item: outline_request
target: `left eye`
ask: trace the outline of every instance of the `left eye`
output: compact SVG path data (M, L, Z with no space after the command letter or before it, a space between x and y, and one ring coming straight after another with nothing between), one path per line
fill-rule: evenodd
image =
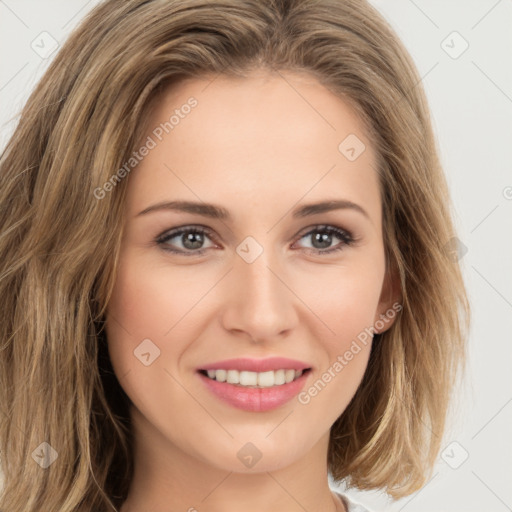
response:
M311 246L306 248L317 253L329 253L343 249L343 247L351 245L354 241L352 235L347 231L338 228L334 226L317 226L302 236L300 240L309 238L311 242ZM341 242L334 246L332 246L333 239L337 239Z

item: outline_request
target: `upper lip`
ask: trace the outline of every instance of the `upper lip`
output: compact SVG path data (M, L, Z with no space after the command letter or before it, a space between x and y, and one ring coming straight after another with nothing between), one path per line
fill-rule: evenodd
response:
M260 372L273 371L283 369L287 369L304 370L312 367L311 366L301 361L280 357L273 357L262 359L244 358L236 358L219 361L199 367L198 370L215 370L219 369L245 371Z

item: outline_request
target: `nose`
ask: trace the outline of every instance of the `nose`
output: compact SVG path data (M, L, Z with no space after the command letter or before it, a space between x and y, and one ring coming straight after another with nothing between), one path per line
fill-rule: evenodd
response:
M261 255L252 263L248 263L242 258L235 254L234 266L230 274L229 281L226 285L226 298L222 315L222 322L225 329L241 336L245 334L248 338L260 343L276 340L289 334L297 326L298 318L296 307L298 300L293 292L293 287L287 282L285 269L269 256L270 250L265 249Z

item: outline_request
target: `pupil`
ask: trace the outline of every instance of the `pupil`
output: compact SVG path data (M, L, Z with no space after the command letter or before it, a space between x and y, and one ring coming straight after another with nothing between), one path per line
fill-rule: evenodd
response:
M203 243L203 234L201 233L188 233L183 235L182 239L184 247L188 249L196 249L200 248Z
M331 244L332 240L332 234L328 233L318 233L318 232L314 235L313 242L313 246L317 248L329 248ZM314 242L319 242L320 246L320 247L316 246Z

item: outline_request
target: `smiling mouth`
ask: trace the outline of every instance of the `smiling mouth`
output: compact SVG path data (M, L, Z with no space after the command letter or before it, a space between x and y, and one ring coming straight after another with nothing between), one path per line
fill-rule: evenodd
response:
M308 368L303 370L285 369L281 369L273 371L258 372L246 371L241 371L233 369L226 370L224 369L199 370L199 373L212 380L247 388L265 388L284 385L294 381L303 375L310 372L312 368Z

